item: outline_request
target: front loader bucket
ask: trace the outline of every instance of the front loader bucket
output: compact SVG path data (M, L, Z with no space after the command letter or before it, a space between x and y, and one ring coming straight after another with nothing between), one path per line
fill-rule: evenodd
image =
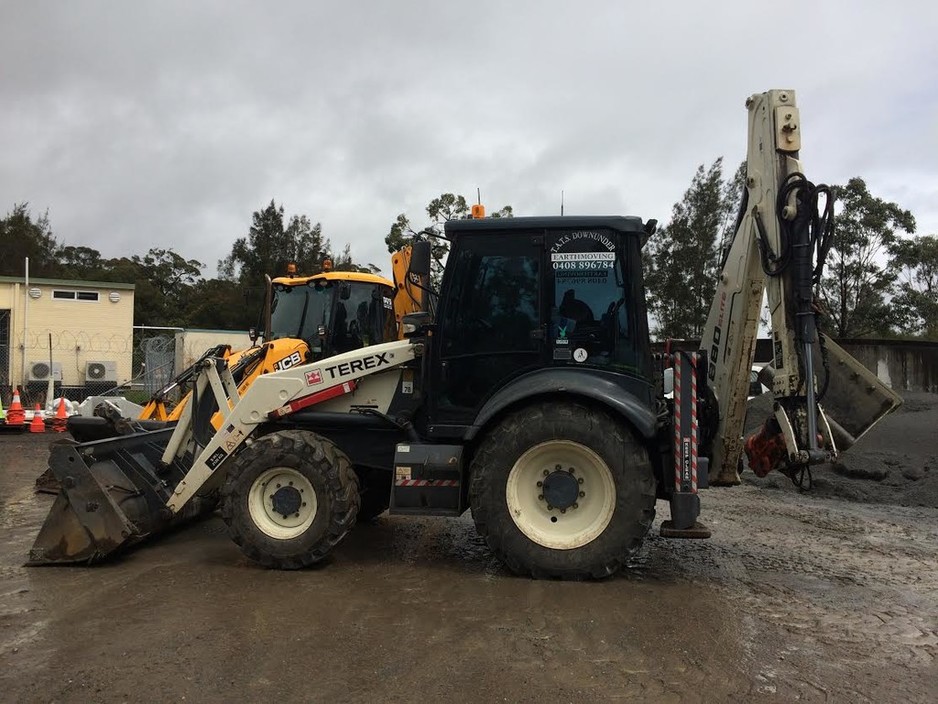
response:
M151 431L166 428L170 423L163 421L139 420L122 418L118 420L95 416L90 417L74 416L67 419L67 430L77 443L86 443L131 434L142 431ZM58 494L61 488L59 481L54 476L50 465L36 480L35 491L40 493Z
M160 460L173 428L80 444L62 442L51 445L50 469L62 488L38 535L29 555L28 565L92 563L102 560L140 541L214 509L214 500L196 497L178 514L173 514L165 505L176 485L186 474L188 467L178 460L166 467Z

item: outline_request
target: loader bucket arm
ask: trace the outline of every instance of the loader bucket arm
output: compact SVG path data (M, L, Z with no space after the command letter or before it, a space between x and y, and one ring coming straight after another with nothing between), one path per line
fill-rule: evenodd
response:
M51 447L50 469L62 488L29 554L28 565L93 564L166 530L212 511L216 505L217 489L227 470L227 459L236 454L260 425L355 391L363 378L384 372L400 375L399 366L415 359L418 347L409 341L396 341L354 350L332 358L258 376L246 389L239 389L225 358L204 359L193 380L192 400L184 408L176 426L80 444L65 441ZM209 411L222 419L222 428L215 433Z

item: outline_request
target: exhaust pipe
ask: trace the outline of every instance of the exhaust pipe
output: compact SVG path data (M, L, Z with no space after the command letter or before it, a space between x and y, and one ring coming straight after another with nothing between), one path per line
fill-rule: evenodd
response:
M187 473L188 456L165 466L160 459L174 428L140 433L80 444L66 442L51 445L50 468L61 489L30 551L27 565L92 564L106 559L135 544L214 510L218 500L213 497L196 497L178 514L174 514L165 506L175 487Z

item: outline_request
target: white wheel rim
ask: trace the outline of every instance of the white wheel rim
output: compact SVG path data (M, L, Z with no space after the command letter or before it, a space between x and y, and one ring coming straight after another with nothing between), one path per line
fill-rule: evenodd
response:
M248 498L249 514L255 525L265 534L272 538L285 540L297 537L309 528L315 518L318 508L316 494L312 485L306 477L295 469L286 467L276 467L264 471L252 484ZM284 515L284 508L296 509Z
M522 533L537 544L547 548L567 550L585 546L601 535L611 521L615 508L616 489L614 477L605 462L592 450L581 444L564 440L552 440L533 446L519 457L509 473L506 490L507 505L512 519ZM556 506L548 507L548 501L544 495L544 483L555 471L569 473L570 467L574 470L571 476L576 478L578 486L575 506L569 506L562 510ZM569 486L569 480L560 477Z

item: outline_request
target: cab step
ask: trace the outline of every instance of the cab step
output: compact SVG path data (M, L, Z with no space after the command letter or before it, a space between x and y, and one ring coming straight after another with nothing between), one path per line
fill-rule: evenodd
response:
M661 537L673 539L706 539L711 537L711 530L706 526L698 521L688 528L676 528L671 520L662 521L660 528L660 533Z

